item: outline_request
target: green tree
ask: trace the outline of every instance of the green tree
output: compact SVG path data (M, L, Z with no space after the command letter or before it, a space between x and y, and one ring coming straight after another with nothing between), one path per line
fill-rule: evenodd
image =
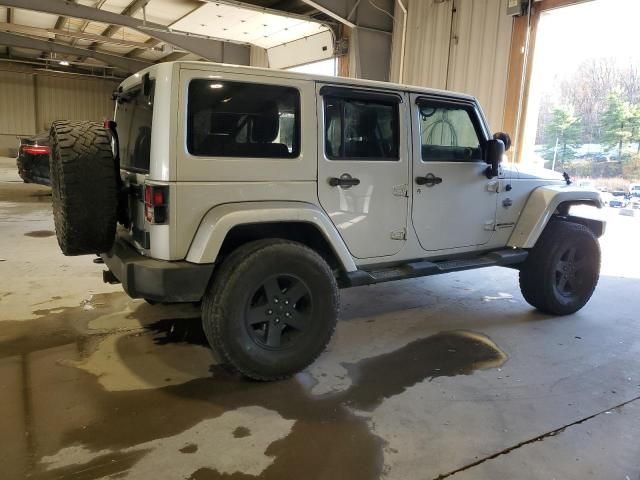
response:
M640 154L637 154L624 163L622 169L623 177L628 180L636 180L640 179Z
M630 138L631 142L637 143L637 154L640 154L640 103L635 105L631 105L629 109L629 119L631 134Z
M580 119L575 116L572 108L566 107L555 107L551 113L551 118L546 127L546 132L545 136L547 141L543 155L545 159L551 161L551 168L555 169L556 164L560 164L564 168L565 161L575 158L575 149L580 142L581 130Z
M603 143L611 148L617 148L618 152L618 159L622 161L623 153L623 147L626 143L630 142L633 136L633 110L629 104L623 100L620 91L614 91L609 95L607 108L602 116L601 122L602 138Z

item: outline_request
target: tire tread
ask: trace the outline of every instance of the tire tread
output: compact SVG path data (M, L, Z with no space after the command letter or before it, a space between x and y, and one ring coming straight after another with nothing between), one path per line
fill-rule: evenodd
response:
M283 239L262 239L245 244L236 249L222 262L218 272L215 272L210 285L202 301L203 327L206 336L212 348L219 357L225 367L239 372L243 375L254 380L265 381L281 380L290 377L294 372L277 375L267 375L248 368L236 359L224 341L222 328L224 316L224 305L229 302L233 284L237 285L247 268L260 256L269 255L270 251L284 247L298 249L312 261L321 263L326 275L332 279L333 303L339 311L339 294L338 287L330 267L314 250L300 243ZM334 318L327 336L320 346L314 358L307 362L307 366L326 348L335 330L336 322Z
M50 171L55 229L59 245L63 253L70 256L105 252L109 250L114 242L117 220L118 182L109 133L100 123L85 121L65 121L54 121L50 131L50 144L51 148Z

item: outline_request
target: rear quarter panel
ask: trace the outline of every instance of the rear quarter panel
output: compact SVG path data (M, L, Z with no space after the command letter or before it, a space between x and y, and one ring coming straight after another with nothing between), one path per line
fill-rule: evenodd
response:
M171 255L173 259L184 259L206 212L219 205L236 202L295 201L318 204L316 184L317 171L315 81L277 77L271 72L263 75L259 73L246 74L227 68L223 65L188 65L181 67L177 91L177 103L175 139L176 178L173 211L174 238ZM186 139L188 86L191 79L203 79L215 81L232 81L289 86L297 89L300 93L301 135L300 155L296 158L286 159L193 156L187 151Z

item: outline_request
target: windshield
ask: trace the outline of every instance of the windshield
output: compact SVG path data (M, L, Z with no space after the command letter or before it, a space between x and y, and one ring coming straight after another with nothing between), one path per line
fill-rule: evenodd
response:
M155 81L151 80L150 84L149 95L145 97L141 86L137 86L132 89L118 94L116 117L119 146L120 164L123 169L148 173L149 169L153 110L153 103L155 88Z

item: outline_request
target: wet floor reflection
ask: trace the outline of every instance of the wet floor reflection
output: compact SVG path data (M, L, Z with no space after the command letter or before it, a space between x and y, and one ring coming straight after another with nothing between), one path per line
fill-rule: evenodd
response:
M477 334L458 331L443 332L414 341L394 351L344 365L353 383L346 391L319 396L309 394L314 382L308 373L277 383L259 383L240 378L209 362L203 371L201 351L206 343L198 317L154 319L152 313L157 307L141 306L145 319L138 330L92 335L84 327L76 328L61 319L80 317L80 309L50 314L62 333L57 340L39 343L28 338L42 336L29 330L35 322L22 322L24 331L14 325L13 340L0 341L0 376L5 413L0 429L3 463L9 466L9 478L64 479L122 478L265 479L303 478L378 479L382 471L384 442L371 432L367 415L386 400L424 381L441 376L463 375L502 364L506 357L489 339ZM119 366L114 373L133 372L154 388L109 390L97 370L75 368L110 341L114 343L102 363ZM179 384L164 386L162 377L168 368L199 372L200 377ZM88 325L101 321L97 312L81 312Z

